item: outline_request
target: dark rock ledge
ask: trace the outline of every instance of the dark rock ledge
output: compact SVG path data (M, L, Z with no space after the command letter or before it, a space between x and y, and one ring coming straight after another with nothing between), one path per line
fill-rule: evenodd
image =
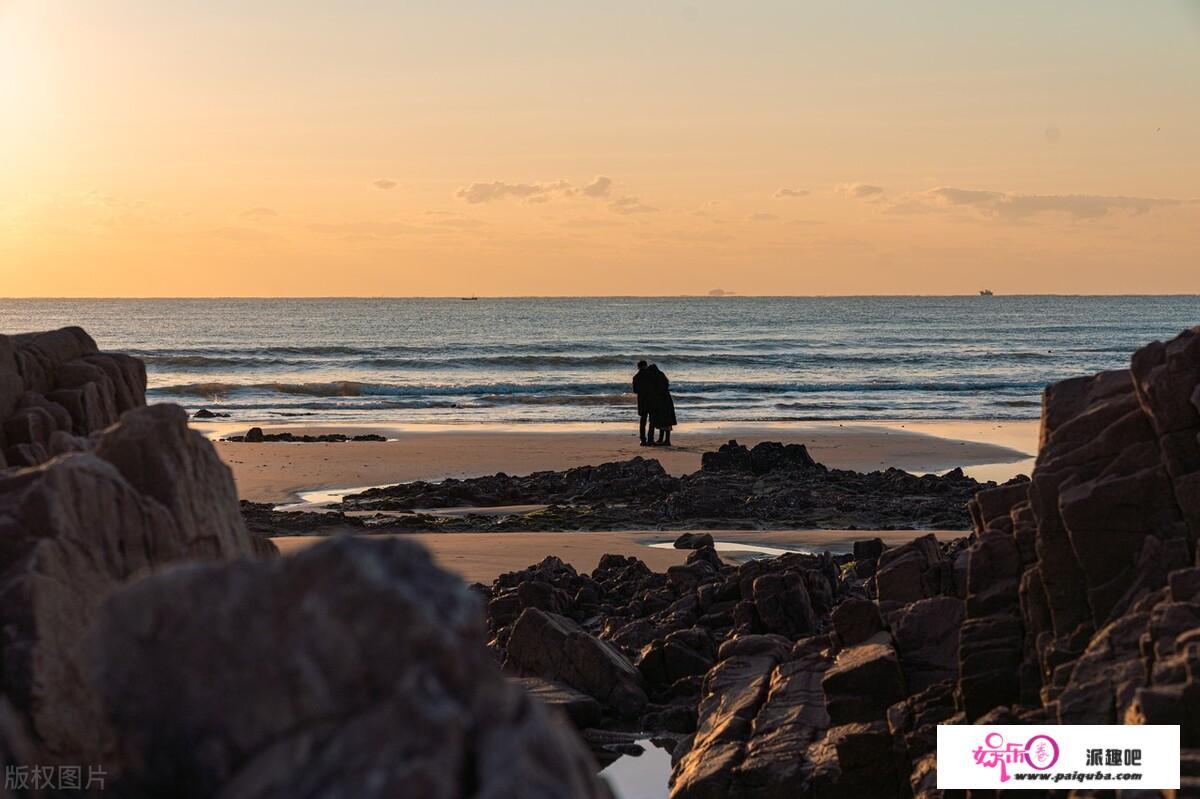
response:
M853 557L791 555L734 566L723 563L707 542L681 541L693 549L686 564L656 575L635 559L608 556L587 576L552 558L478 588L488 599L489 644L506 669L587 695L601 708L572 716L578 726L606 730L639 729L672 750L671 797L936 797L935 726L948 723L1179 724L1182 730L1182 796L1200 795L1200 444L1200 332L1199 328L1136 352L1131 369L1064 381L1045 390L1040 454L1031 480L981 491L969 504L975 527L968 537L940 545L930 535L889 550L878 541L858 541ZM557 631L542 633L542 645L559 647L553 660L526 659L531 632L570 630L568 646ZM619 701L591 687L596 673L612 673L606 687L624 681ZM615 648L638 670L640 683L611 659ZM603 750L606 738L588 730L584 738ZM636 687L647 696L644 707L627 700Z
M257 443L283 442L288 443L333 443L356 442L383 442L389 440L384 436L377 434L344 434L338 433L313 435L307 434L294 434L289 432L275 433L265 433L260 427L251 427L246 434L229 436L219 440L228 442Z
M650 529L916 529L969 530L972 521L966 503L978 492L996 484L980 483L956 469L942 475L916 476L897 469L867 473L830 469L813 461L804 446L764 442L750 448L731 441L716 451L703 454L701 470L682 477L670 476L656 460L636 457L626 461L518 476L504 474L431 483L422 481L369 489L330 506L324 519L310 511L299 517L261 503L243 503L246 524L254 533L269 535L316 534L353 528L366 532L536 531ZM508 514L485 513L445 516L426 512L446 508L496 508L535 504L546 508Z
M610 797L585 746L543 705L503 678L486 653L483 607L459 580L435 568L422 548L397 541L340 539L281 560L268 540L247 533L230 473L208 441L188 428L186 412L174 405L144 406L144 366L131 357L101 352L82 329L0 338L0 714L0 756L7 779L0 796L58 797L86 795L63 786L57 766L103 771L104 789L86 794L123 797L345 797ZM40 774L40 788L23 788L17 770Z

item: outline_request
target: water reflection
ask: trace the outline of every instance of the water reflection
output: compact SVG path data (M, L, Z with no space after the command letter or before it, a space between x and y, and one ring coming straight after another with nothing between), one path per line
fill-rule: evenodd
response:
M607 780L612 789L616 799L668 799L668 783L671 770L671 758L668 752L655 746L649 738L636 742L644 749L641 755L623 755L599 772Z

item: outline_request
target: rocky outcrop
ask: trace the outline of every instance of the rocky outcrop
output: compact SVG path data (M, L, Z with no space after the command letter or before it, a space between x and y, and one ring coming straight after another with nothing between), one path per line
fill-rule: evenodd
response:
M1197 559L1200 458L1200 328L1135 353L1131 369L1063 381L1045 391L1040 451L1032 477L977 491L967 507L974 530L970 537L944 543L929 535L889 550L878 538L855 542L853 555L819 558L792 555L731 567L697 537L682 538L679 546L694 547L686 564L656 576L635 560L609 558L590 577L559 568L527 570L491 586L493 646L501 651L515 611L537 596L613 643L640 666L652 711L642 715L642 728L666 734L665 719L691 719L674 739L672 799L703 797L936 796L936 725L961 723L1178 724L1183 728L1183 791L1200 792L1200 759L1200 564ZM716 515L728 508L785 507L788 492L843 479L798 455L775 449L769 459L732 443L705 457L702 472L682 478L666 506ZM893 481L914 497L923 478L886 472L845 478L861 485ZM541 579L554 587L521 595L515 585ZM777 492L769 488L786 474L787 485ZM938 490L955 496L952 478Z
M972 522L965 504L975 493L994 484L980 484L957 469L943 475L916 476L896 469L867 473L829 469L813 461L803 445L762 442L751 449L732 441L713 452L704 453L702 470L682 477L669 476L657 461L639 457L626 461L518 476L504 474L431 483L422 481L367 490L327 506L325 517L251 504L243 505L248 526L264 535L333 534L352 526L377 533L478 531L482 532L562 530L800 528L867 529L967 529ZM858 576L871 577L880 550L856 559ZM248 441L287 440L282 433L273 439L256 427L241 439ZM430 512L442 508L479 508L479 513L445 515ZM948 576L957 570L965 577L965 561L947 563ZM929 588L916 587L921 596L930 596ZM931 573L927 579L946 579Z
M72 437L86 436L115 422L122 413L145 404L146 369L140 360L121 354L100 352L94 340L80 328L72 327L54 331L0 337L0 466L33 466L44 462L59 452L74 448Z
M255 557L275 552L269 541L246 532L230 471L175 405L144 406L145 372L137 360L100 352L80 329L0 339L0 664L0 762L27 770L100 763L116 796L394 796L416 791L431 796L608 796L583 745L522 689L508 683L486 653L481 605L459 581L434 568L422 549L397 542L340 540L287 560ZM598 713L598 703L561 685L541 684L536 690L582 721Z
M1001 713L1062 723L1181 723L1185 748L1200 746L1200 714L1192 711L1198 696L1193 663L1200 662L1200 604L1193 586L1200 521L1200 327L1165 343L1154 343L1133 354L1130 369L1066 380L1045 389L1040 448L1031 482L979 493L970 505L977 539L970 550L966 618L960 631L958 701L967 721Z
M485 652L481 605L459 581L434 567L422 547L397 540L368 540L337 538L289 558L182 567L148 578L112 597L104 609L96 639L99 689L106 715L118 733L129 766L122 777L130 794L187 797L394 797L420 790L421 796L607 797L585 748L518 687L505 680Z
M233 435L221 439L222 441L240 443L273 443L277 442L290 443L334 443L357 442L384 442L388 440L385 436L377 434L351 434L333 433L312 435L287 432L275 433L264 433L260 427L252 427L245 435ZM210 412L205 416L200 416L204 409L193 415L197 418L212 418L219 415Z
M241 521L231 474L200 435L188 430L186 413L175 406L144 407L145 369L133 358L100 352L82 329L70 328L50 333L0 338L0 418L9 468L0 472L0 622L6 633L0 652L4 665L2 690L15 709L27 718L30 733L42 756L52 761L98 762L112 756L113 740L100 715L87 675L85 641L101 602L126 583L181 559L222 559L275 550L269 542L250 537Z
M620 716L634 716L644 709L646 702L641 673L612 645L586 632L571 620L530 606L524 610L513 626L507 645L505 669L524 676L534 676L563 682L592 697Z
M567 709L571 696L546 688L545 680L564 684L601 702L602 714L575 712L571 717L601 759L613 756L613 735L634 725L673 751L673 797L778 796L832 795L897 796L908 775L892 755L888 708L933 685L945 685L957 677L959 628L965 608L949 567L963 550L963 543L922 539L890 551L876 539L855 547L858 555L790 555L733 565L724 563L704 539L690 536L688 562L657 575L636 559L607 555L591 574L581 574L555 557L477 588L487 596L490 643L496 655L512 672L540 677L530 690ZM878 598L876 580L859 576L855 566L866 559L901 562L916 552L923 567L914 573L926 596L885 616L879 610L895 602ZM604 692L628 684L626 663L636 666L646 703L641 711L621 710ZM939 577L929 580L930 563Z
M668 475L657 461L637 457L629 461L579 467L560 472L544 471L520 477L503 474L462 480L450 479L437 483L418 481L382 488L375 488L346 497L342 503L345 509L360 511L393 511L417 508L481 507L531 504L566 504L596 501L608 502L637 500L646 502L658 500L675 489L677 479Z

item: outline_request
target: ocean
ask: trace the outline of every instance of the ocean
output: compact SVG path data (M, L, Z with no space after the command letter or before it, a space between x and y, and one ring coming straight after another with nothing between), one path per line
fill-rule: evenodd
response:
M0 332L20 332L72 324L84 326L104 349L133 353L147 362L150 402L176 402L193 411L202 407L253 422L517 423L630 419L634 412L628 385L638 358L656 362L670 378L681 424L698 421L763 421L1038 418L1041 388L1058 379L1126 366L1134 348L1200 323L1200 297L973 296L969 297L721 298L289 299L226 299L0 300Z

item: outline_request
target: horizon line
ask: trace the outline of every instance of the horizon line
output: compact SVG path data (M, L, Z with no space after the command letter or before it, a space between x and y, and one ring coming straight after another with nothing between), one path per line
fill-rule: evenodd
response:
M878 299L888 298L905 299L917 298L940 299L977 297L983 300L1038 297L1055 298L1175 298L1200 297L1200 292L1152 293L1000 293L984 296L977 293L934 294L750 294L728 293L718 295L706 294L639 294L477 295L468 297L457 294L433 295L157 295L84 295L70 296L38 295L0 297L0 302L21 301L152 300L449 300L468 301L491 300L566 300L589 299L710 299L715 301L746 299Z

